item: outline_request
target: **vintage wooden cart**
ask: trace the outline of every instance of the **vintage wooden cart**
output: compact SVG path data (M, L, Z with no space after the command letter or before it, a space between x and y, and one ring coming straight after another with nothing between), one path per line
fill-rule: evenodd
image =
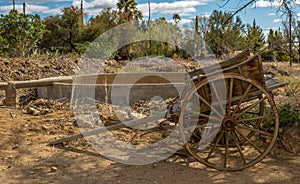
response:
M183 141L187 141L186 148L193 157L200 162L210 167L220 170L228 170L232 171L239 170L249 167L257 163L265 157L273 147L277 138L279 123L278 113L273 99L272 90L285 85L286 83L280 82L269 76L264 74L260 54L250 56L249 50L245 50L237 56L219 64L193 71L188 74L196 85L190 90L185 92L179 119L179 125L183 131L188 131L188 127L196 127L193 131L192 139Z
M172 112L171 116L178 116L175 120L182 138L189 153L198 161L210 167L220 170L236 171L249 167L259 162L270 152L276 141L279 127L279 119L278 114L271 91L286 84L274 79L264 74L260 54L250 56L249 50L245 50L236 56L226 61L187 73L187 85L181 97L180 113ZM50 141L50 145L73 140L85 136L93 135L102 132L119 128L127 127L122 123L104 128L98 128L90 131L56 140ZM161 118L160 116L152 116L138 120L133 120L126 123L127 125L143 123Z

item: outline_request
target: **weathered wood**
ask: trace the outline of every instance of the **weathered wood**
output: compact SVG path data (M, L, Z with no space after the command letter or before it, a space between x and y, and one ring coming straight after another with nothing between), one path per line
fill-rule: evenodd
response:
M8 83L6 82L0 82L0 90L6 90L8 86Z
M130 126L134 126L140 124L158 120L163 119L165 114L163 113L162 113L155 115L151 116L141 119L134 119L126 122L120 123L113 125L105 127L95 128L95 129L84 132L59 139L50 141L49 144L50 145L54 145L59 144L65 142L69 142L73 140L97 134L104 132L118 129L123 128Z
M245 60L250 56L250 50L248 49L246 49L237 55L224 61L217 64L215 64L205 67L189 72L188 75L192 77L199 75L203 75L211 73L216 72L216 70L221 69L223 69L222 70L232 66L236 65Z
M15 81L15 85L17 89L22 88L31 88L35 87L50 86L55 82L73 82L73 78L69 76L65 77L60 77L48 78L36 80L24 81Z
M5 91L5 97L4 104L8 107L15 107L17 102L16 87L14 82L11 81L7 83L8 85L6 90Z
M185 82L184 77L185 73L181 72L161 72L131 73L124 73L118 72L120 73L104 73L89 75L81 75L75 76L75 81L73 81L77 84L128 84L136 83L134 84L155 83L169 83L171 82L167 79L172 79L171 83L180 83Z

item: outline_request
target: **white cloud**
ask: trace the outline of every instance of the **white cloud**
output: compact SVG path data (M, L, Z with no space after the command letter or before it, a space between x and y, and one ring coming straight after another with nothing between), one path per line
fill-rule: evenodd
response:
M276 13L270 13L267 15L272 16L276 16Z
M274 23L278 23L284 21L281 19L274 19L273 21Z
M170 14L178 13L179 15L182 14L182 15L186 14L195 13L196 11L196 6L204 5L209 1L205 0L203 1L191 0L187 0L185 1L168 2L154 3L150 3L151 13ZM141 9L142 14L148 14L148 4L140 4L137 6L140 11Z
M205 13L198 15L201 17L203 17L208 18L211 14L211 12L205 12Z
M282 4L282 0L271 0L273 1L267 0L258 0L260 1L256 1L253 5L253 7L263 7L261 8L268 7L278 7Z
M177 13L181 16L191 16L191 14L196 12L196 6L206 5L209 2L214 0L179 0L181 1L169 2L157 2L159 3L152 2L150 3L151 11L152 14L156 13L165 14L172 14ZM111 8L115 9L117 8L116 3L117 5L118 0L91 0L93 1L89 2L84 1L83 4L85 12L89 15L95 15L99 14L100 11L106 8ZM148 15L149 11L148 3L143 3L145 4L138 4L137 7L142 13L145 17ZM72 5L76 7L80 7L81 1L82 0L73 0L73 1Z
M84 11L89 15L98 15L102 9L111 8L115 9L117 4L118 0L109 0L103 1L105 0L100 1L98 0L94 0L90 2L88 2L84 1L83 3ZM73 0L73 1L72 5L76 7L80 7L81 5L81 0Z
M20 2L25 3L23 2L30 3L38 3L53 2L71 2L74 0L15 0L15 2Z
M62 9L64 8L52 8L54 9L50 9L43 11L42 12L42 13L47 14L55 15L62 14Z
M49 10L49 7L47 6L43 6L28 4L26 4L26 13L30 14L33 13L42 13L44 11ZM12 6L10 5L6 5L8 6L0 6L0 13L7 14L12 10ZM23 5L15 5L15 9L20 12L24 11L23 10Z

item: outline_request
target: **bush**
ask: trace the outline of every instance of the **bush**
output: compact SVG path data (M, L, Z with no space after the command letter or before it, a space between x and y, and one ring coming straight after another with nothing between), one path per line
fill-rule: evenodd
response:
M287 104L280 106L278 109L280 121L280 127L284 127L300 123L300 111L292 108L290 104Z
M284 52L280 51L279 51L275 53L276 55L276 59L279 61L285 61L286 62L290 60L290 59L289 55Z

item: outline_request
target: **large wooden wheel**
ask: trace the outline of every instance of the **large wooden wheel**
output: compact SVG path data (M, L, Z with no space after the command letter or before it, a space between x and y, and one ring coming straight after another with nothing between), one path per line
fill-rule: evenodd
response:
M274 102L272 96L261 84L256 81L238 74L232 74L228 73L207 78L196 84L194 88L186 95L182 105L179 120L179 125L182 137L186 144L186 148L193 157L200 162L210 167L220 170L227 170L234 171L243 169L251 166L262 160L270 151L274 145L277 137L279 124L278 113Z

